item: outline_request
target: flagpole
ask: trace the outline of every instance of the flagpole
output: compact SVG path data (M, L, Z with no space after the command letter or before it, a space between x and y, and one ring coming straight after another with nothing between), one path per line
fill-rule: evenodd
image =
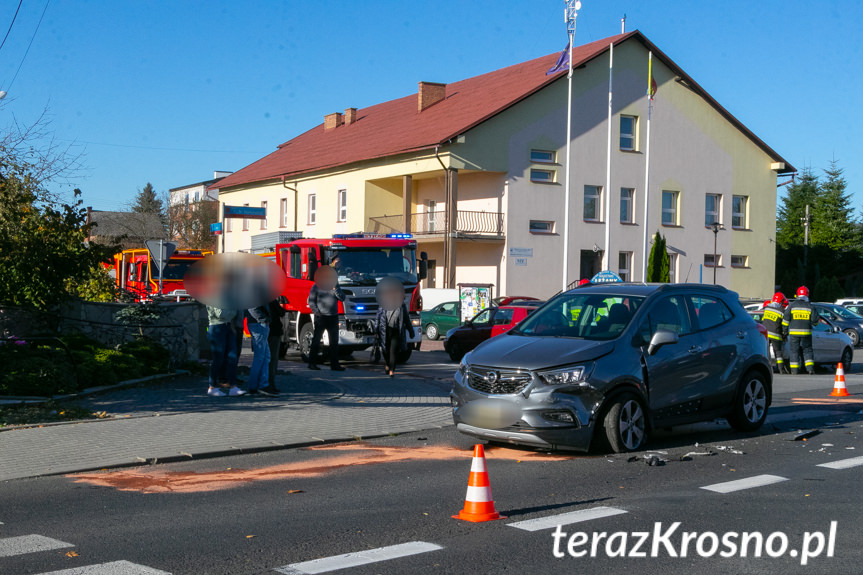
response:
M611 165L612 143L612 90L613 68L613 43L609 44L609 72L608 89L607 148L606 191L602 196L605 200L605 247L603 260L603 270L610 270L611 256L611 233L610 229L611 221Z
M647 250L649 233L649 178L650 156L650 135L651 115L653 100L652 93L652 51L650 51L648 58L649 69L648 78L648 108L646 132L645 157L644 196L643 238L642 262L643 264L643 281L647 283L647 264L648 254Z
M571 149L572 99L573 58L572 58L577 11L581 6L580 0L566 0L565 18L569 40L568 79L566 149L565 181L563 252L563 266L562 291L566 291L568 286L569 263L570 217L570 199Z

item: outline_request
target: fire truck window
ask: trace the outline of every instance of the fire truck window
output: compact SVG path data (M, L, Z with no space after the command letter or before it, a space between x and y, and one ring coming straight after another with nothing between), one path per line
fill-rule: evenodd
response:
M129 278L127 278L131 281L137 281L138 277L137 268L137 264L133 263L132 262L129 266Z
M290 270L289 275L293 278L298 278L298 279L302 277L302 267L301 262L302 260L300 252L290 252Z

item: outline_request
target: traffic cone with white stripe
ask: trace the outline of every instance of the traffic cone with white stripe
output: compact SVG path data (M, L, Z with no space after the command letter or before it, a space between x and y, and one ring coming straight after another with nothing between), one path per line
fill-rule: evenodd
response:
M484 522L504 518L495 509L491 491L484 453L484 449L482 444L475 445L464 508L453 518L474 522Z
M850 395L846 387L844 370L842 363L839 363L836 371L834 387L831 396L841 397L845 397Z

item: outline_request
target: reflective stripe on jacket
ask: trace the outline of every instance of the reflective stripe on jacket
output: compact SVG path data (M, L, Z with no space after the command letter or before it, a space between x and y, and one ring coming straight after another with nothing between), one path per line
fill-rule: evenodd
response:
M782 340L783 322L783 312L780 304L776 303L772 303L764 308L761 324L768 330L768 338L778 340Z
M800 299L796 299L789 304L785 311L782 323L784 329L787 334L791 336L811 336L812 326L817 324L819 320L819 316L808 301Z

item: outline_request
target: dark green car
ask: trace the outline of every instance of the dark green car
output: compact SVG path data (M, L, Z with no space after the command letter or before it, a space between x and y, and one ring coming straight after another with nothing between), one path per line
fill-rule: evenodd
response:
M455 301L441 303L430 310L421 312L421 321L423 330L427 338L431 340L436 340L440 338L441 333L446 333L450 329L460 325L461 321L461 311L460 302Z

